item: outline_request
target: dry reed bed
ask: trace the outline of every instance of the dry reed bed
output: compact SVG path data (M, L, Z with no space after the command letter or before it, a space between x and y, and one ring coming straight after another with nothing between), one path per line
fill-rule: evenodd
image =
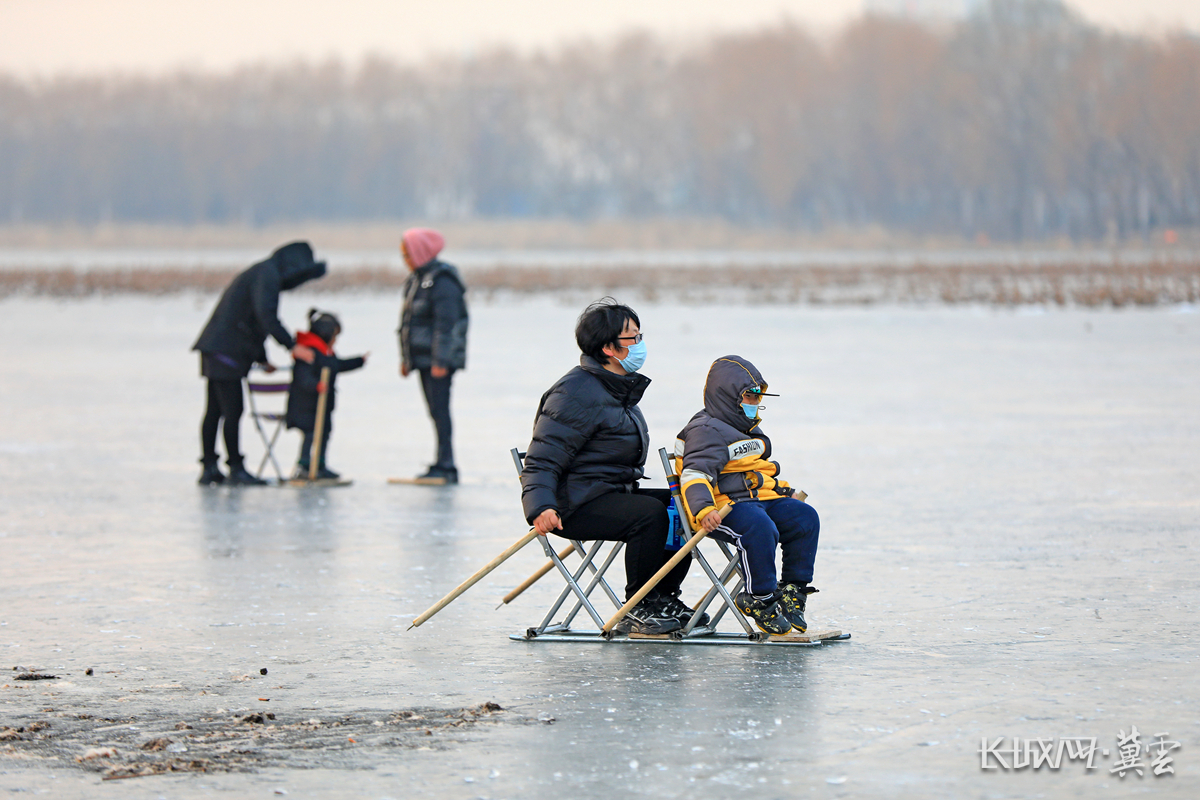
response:
M474 296L489 299L509 294L638 295L650 301L779 303L792 304L961 303L996 305L1047 305L1100 307L1149 306L1200 301L1200 261L1160 261L1140 264L1002 264L950 266L796 266L748 267L620 266L585 268L494 268L463 270ZM133 268L80 271L65 269L0 269L0 296L88 297L95 295L166 295L187 292L218 293L238 270ZM304 293L371 292L397 293L408 273L385 267L335 268L324 279L303 288Z

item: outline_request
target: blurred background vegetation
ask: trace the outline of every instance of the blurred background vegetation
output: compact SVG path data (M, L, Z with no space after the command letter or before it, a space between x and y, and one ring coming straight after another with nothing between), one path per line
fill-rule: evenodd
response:
M1093 28L1056 0L991 0L961 20L930 23L872 14L824 40L790 24L679 48L645 34L528 57L503 50L409 66L378 59L351 66L335 62L245 68L232 73L33 80L0 75L0 225L8 229L110 225L280 229L298 223L332 226L415 219L482 225L547 223L579 241L610 220L665 226L674 242L703 244L711 230L782 230L798 236L881 229L902 236L1013 243L1055 240L1074 242L1170 241L1200 223L1200 39L1189 34L1131 35Z

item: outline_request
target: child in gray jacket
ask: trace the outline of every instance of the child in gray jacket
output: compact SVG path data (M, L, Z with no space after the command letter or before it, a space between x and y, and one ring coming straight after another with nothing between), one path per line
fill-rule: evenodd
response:
M771 441L760 428L761 399L769 386L755 366L741 356L731 355L717 359L710 368L704 390L704 408L695 414L679 434L675 444L675 464L680 480L684 509L696 527L737 547L746 588L734 598L737 607L767 633L780 634L808 629L804 615L807 595L817 592L811 585L820 527L818 514L780 476L781 466L771 459ZM775 547L782 549L782 575L777 579L775 569ZM714 511L732 501L733 507L723 521Z

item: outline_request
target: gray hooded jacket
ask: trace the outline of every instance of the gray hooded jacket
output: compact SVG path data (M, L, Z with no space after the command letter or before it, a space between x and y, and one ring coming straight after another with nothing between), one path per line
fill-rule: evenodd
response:
M779 479L780 465L770 459L771 441L760 429L760 420L746 417L741 407L743 392L756 388L764 392L768 385L755 366L741 356L729 355L717 359L710 368L704 390L704 409L696 413L679 434L675 443L675 466L679 473L685 509L695 524L710 511L731 501L774 499L793 496L795 490Z

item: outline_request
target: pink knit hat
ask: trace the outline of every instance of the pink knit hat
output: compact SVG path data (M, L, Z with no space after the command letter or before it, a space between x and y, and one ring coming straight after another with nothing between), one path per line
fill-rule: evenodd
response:
M445 245L444 237L435 230L424 228L414 228L403 232L402 241L413 264L417 267L424 266L434 259L441 251Z

